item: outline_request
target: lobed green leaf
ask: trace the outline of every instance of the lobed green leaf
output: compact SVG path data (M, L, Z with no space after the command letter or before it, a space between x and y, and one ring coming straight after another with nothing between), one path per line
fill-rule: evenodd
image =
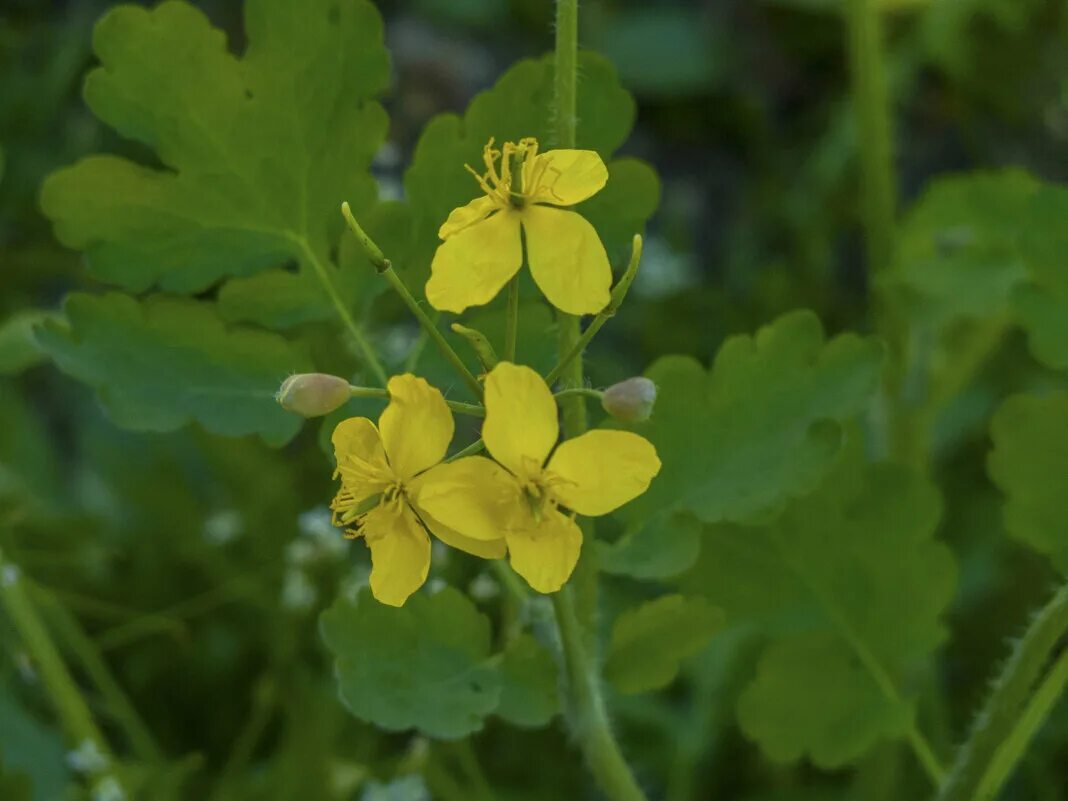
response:
M1004 511L1005 525L1010 535L1048 557L1059 572L1068 573L1068 518L1065 514L1065 498L1068 493L1068 474L1064 471L1068 460L1068 392L1059 392L1046 396L1017 395L1007 400L996 413L991 424L991 434L994 446L988 461L989 475L1006 496Z
M226 326L211 303L158 295L139 301L117 292L98 296L74 293L65 302L66 322L47 322L36 331L40 344L62 371L94 387L104 407L114 422L129 429L149 431L171 431L196 420L211 432L235 437L255 433L271 444L281 445L297 434L301 419L282 410L273 397L285 375L311 370L307 357L278 335L257 330Z
M692 358L676 356L661 358L645 374L659 386L656 410L649 422L629 427L654 443L664 467L647 492L622 510L626 519L640 521L666 510L689 511L705 522L755 520L777 513L789 499L813 492L833 464L843 444L842 422L862 412L879 383L883 347L875 340L846 333L826 342L819 319L809 310L787 314L752 335L733 336L724 342L709 372Z
M367 167L385 136L387 120L382 108L372 100L388 83L389 66L379 14L367 0L312 0L297 4L281 0L250 0L244 5L248 47L240 59L228 51L225 37L199 10L180 0L169 0L149 10L130 5L116 7L101 19L94 32L94 49L102 63L86 78L85 99L95 114L122 135L154 149L162 167L141 165L115 156L95 155L52 175L44 184L40 201L61 242L85 253L94 276L137 292L156 286L175 292L199 292L226 276L243 276L295 261L308 282L311 259L326 262L343 226L338 210L343 199L362 210L376 195Z
M502 695L502 676L490 662L490 623L463 594L449 587L433 595L415 594L400 609L380 604L364 589L354 601L342 596L320 619L322 636L336 659L336 672L342 701L355 716L393 732L415 727L427 735L447 739L463 737L482 728L484 717L497 709Z
M620 615L613 627L604 669L606 678L622 693L633 694L659 689L671 683L677 675L681 660L700 651L723 625L723 614L699 597L688 598L675 593L645 603Z
M932 538L940 513L940 496L930 481L899 465L863 465L857 446L847 450L818 492L793 502L775 522L755 527L724 524L709 526L698 563L680 582L684 591L699 593L724 610L733 624L756 626L770 639L753 679L740 698L737 712L743 729L776 761L794 761L806 756L822 767L834 768L856 761L882 738L903 736L913 715L908 676L927 659L946 634L940 618L953 596L956 570L950 551Z

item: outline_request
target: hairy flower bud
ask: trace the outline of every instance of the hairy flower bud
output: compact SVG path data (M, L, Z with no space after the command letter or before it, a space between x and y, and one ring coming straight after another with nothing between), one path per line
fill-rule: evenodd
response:
M276 396L277 401L286 410L297 413L305 417L315 417L325 415L341 407L351 396L350 384L345 380L336 376L319 373L293 375L286 379L281 386Z
M641 422L647 420L651 415L655 404L657 393L656 385L649 379L642 377L632 377L616 384L605 390L602 400L602 406L612 417L625 422Z

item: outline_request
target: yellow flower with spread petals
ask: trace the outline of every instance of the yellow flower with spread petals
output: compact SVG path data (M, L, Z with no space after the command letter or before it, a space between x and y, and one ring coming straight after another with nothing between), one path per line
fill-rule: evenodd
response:
M335 476L341 478L341 487L332 503L335 524L345 526L349 537L363 537L372 554L370 585L375 598L388 605L400 606L425 582L430 564L430 542L427 529L447 544L484 558L502 558L506 549L499 533L491 537L464 536L430 516L415 501L420 492L433 485L454 432L454 420L442 394L421 378L408 374L391 378L388 384L390 402L380 417L378 426L366 418L351 418L340 422L331 435L337 464Z
M559 429L556 403L546 382L532 369L502 361L488 374L485 384L486 417L482 432L486 447L495 460L471 456L439 467L434 482L419 493L419 503L438 520L469 537L483 539L504 533L513 568L541 593L558 591L575 568L582 542L582 532L571 515L561 509L588 516L606 515L644 492L661 467L654 446L636 433L598 429L558 444Z
M597 152L582 150L553 150L539 154L537 140L529 138L494 149L492 138L484 150L485 174L479 175L469 167L485 194L453 211L438 232L443 242L435 253L425 295L437 310L459 313L469 307L488 303L519 270L523 259L520 229L525 232L527 258L533 278L550 303L562 311L575 315L599 313L609 302L612 276L607 254L593 226L578 213L562 208L584 201L602 189L608 180L608 171Z

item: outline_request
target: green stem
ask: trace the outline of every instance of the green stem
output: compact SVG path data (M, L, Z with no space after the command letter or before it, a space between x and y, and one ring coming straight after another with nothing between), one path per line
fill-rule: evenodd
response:
M573 593L574 588L570 584L551 596L560 637L568 694L569 721L596 781L610 801L645 801L645 797L622 754L611 728L601 688L598 666L588 653L586 633L577 613ZM554 118L557 148L576 148L578 13L578 0L557 0L555 27L556 34L554 64ZM559 317L559 354L564 366L558 373L567 388L582 388L585 382L579 317L561 313ZM566 397L562 405L564 434L568 437L579 436L587 430L585 399L581 393ZM596 565L587 555L576 571L573 583L577 585L587 606L596 598L598 579ZM584 540L593 540L592 525L583 527Z
M520 293L519 292L519 279L518 274L509 282L504 354L504 361L514 362L516 357Z
M458 413L472 416L485 417L485 409L482 405L456 401L446 400L446 405L452 410ZM390 396L388 390L370 387L359 387L350 385L350 393L352 397L383 399L389 400Z
M642 253L643 241L641 235L635 235L632 241L632 251L630 260L623 275L612 291L610 302L603 311L599 313L582 334L573 340L567 350L563 351L559 362L546 376L546 383L551 386L575 361L580 359L588 344L610 318L615 315L622 304L637 273ZM579 366L579 375L581 375L581 360Z
M360 243L372 264L398 294L426 332L477 398L482 398L482 386L465 364L416 300L393 268L392 264L384 255L381 250L356 221L347 202L342 204L342 213L350 229Z
M849 53L861 172L862 199L868 267L872 274L882 271L889 265L893 253L897 197L892 138L891 111L885 71L882 24L877 0L848 0Z
M1063 693L1068 682L1068 649L1065 649L1042 683L1035 692L1013 730L999 748L982 779L975 796L975 801L993 801L998 795L1037 732Z
M111 759L110 747L95 722L87 705L41 620L27 590L28 581L14 562L7 561L0 549L0 600L31 658L44 686L52 701L70 743L76 748L87 742L92 744L97 752Z
M481 438L459 451L447 459L446 462L452 462L465 457L475 455L482 452L485 448L485 443Z
M603 391L582 387L576 387L560 390L553 395L561 404L565 404L574 398L591 398L599 401L603 399L604 395Z
M144 761L159 762L164 758L148 727L135 708L126 693L111 672L96 646L73 615L48 591L36 585L31 587L31 595L52 627L65 642L68 650L75 656L88 677L102 696L113 719L121 728L135 754Z
M385 386L388 380L385 370L373 348L345 305L326 267L316 255L305 238L292 234L291 239L301 251L306 261L313 269L331 300L339 317L351 335L366 365L371 371L378 382Z
M1032 692L1047 666L1051 655L1068 632L1068 583L1066 583L1038 613L1008 659L975 723L967 741L959 748L953 765L935 801L973 801L987 771L1001 747L1018 725Z
M577 739L582 748L594 777L605 795L613 801L647 801L622 755L611 729L596 667L588 657L583 634L575 609L570 587L565 587L551 596L561 642L571 704L570 715Z

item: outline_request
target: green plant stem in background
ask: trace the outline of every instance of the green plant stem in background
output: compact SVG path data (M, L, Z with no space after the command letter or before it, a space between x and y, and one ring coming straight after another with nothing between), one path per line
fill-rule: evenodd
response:
M164 756L146 724L121 686L112 674L95 643L83 629L76 618L50 593L38 585L34 585L30 587L31 597L61 641L65 643L66 650L75 657L83 670L104 699L109 716L121 729L136 756L143 761L160 762Z
M315 254L305 238L294 235L290 238L301 251L306 261L313 269L334 306L337 313L353 339L367 368L371 371L375 379L384 387L388 380L385 370L375 351L345 305L326 267Z
M505 339L504 361L514 362L516 357L518 330L519 302L520 298L519 287L519 278L518 273L508 284L508 294Z
M897 194L894 165L891 111L886 77L881 16L877 0L848 0L849 52L858 143L866 251L870 277L887 268L891 260L894 246Z
M347 202L342 204L342 213L349 227L378 273L383 276L400 297L419 322L423 329L437 346L477 398L482 398L482 387L479 381L469 370L439 330L435 321L431 320L396 273L390 261L356 221Z
M562 650L566 681L568 719L595 779L607 797L613 801L645 801L645 797L623 756L611 728L603 695L598 661L588 647L596 641L583 627L576 610L573 586L569 585L551 596ZM576 127L578 12L577 0L557 0L554 70L554 121L558 148L576 147ZM561 361L569 360L559 375L567 388L582 388L584 383L580 322L578 317L561 313L559 319L560 336L559 349ZM564 434L571 439L587 430L585 399L580 393L562 400ZM572 581L587 599L596 597L598 577L595 564L589 563L575 571ZM593 542L592 525L586 524L583 532L588 548Z
M1006 742L1012 741L1016 744L1004 752L1004 759L1013 756L1013 762L997 769L1003 777L1007 776L1030 736L1027 731L1028 701L1034 688L1044 674L1052 654L1068 633L1068 583L1066 583L1038 613L1010 656L976 720L968 739L960 748L946 780L937 797L937 801L973 801L985 777L994 764ZM1048 676L1057 678L1052 671Z
M30 657L53 704L69 742L76 749L87 743L91 744L95 751L110 761L112 757L108 743L97 726L88 707L41 619L28 591L28 581L16 563L7 560L0 549L0 600Z
M456 401L446 400L447 406L453 411L462 414L480 417L485 417L485 409L482 405ZM360 387L350 385L350 393L352 397L384 399L388 400L390 395L387 389Z
M629 263L623 275L612 291L610 302L595 318L562 356L559 362L546 376L546 383L552 385L582 354L590 342L608 320L615 315L622 304L637 273L641 258L643 245L642 236L635 234L632 243L632 251ZM581 384L581 362L579 366Z

